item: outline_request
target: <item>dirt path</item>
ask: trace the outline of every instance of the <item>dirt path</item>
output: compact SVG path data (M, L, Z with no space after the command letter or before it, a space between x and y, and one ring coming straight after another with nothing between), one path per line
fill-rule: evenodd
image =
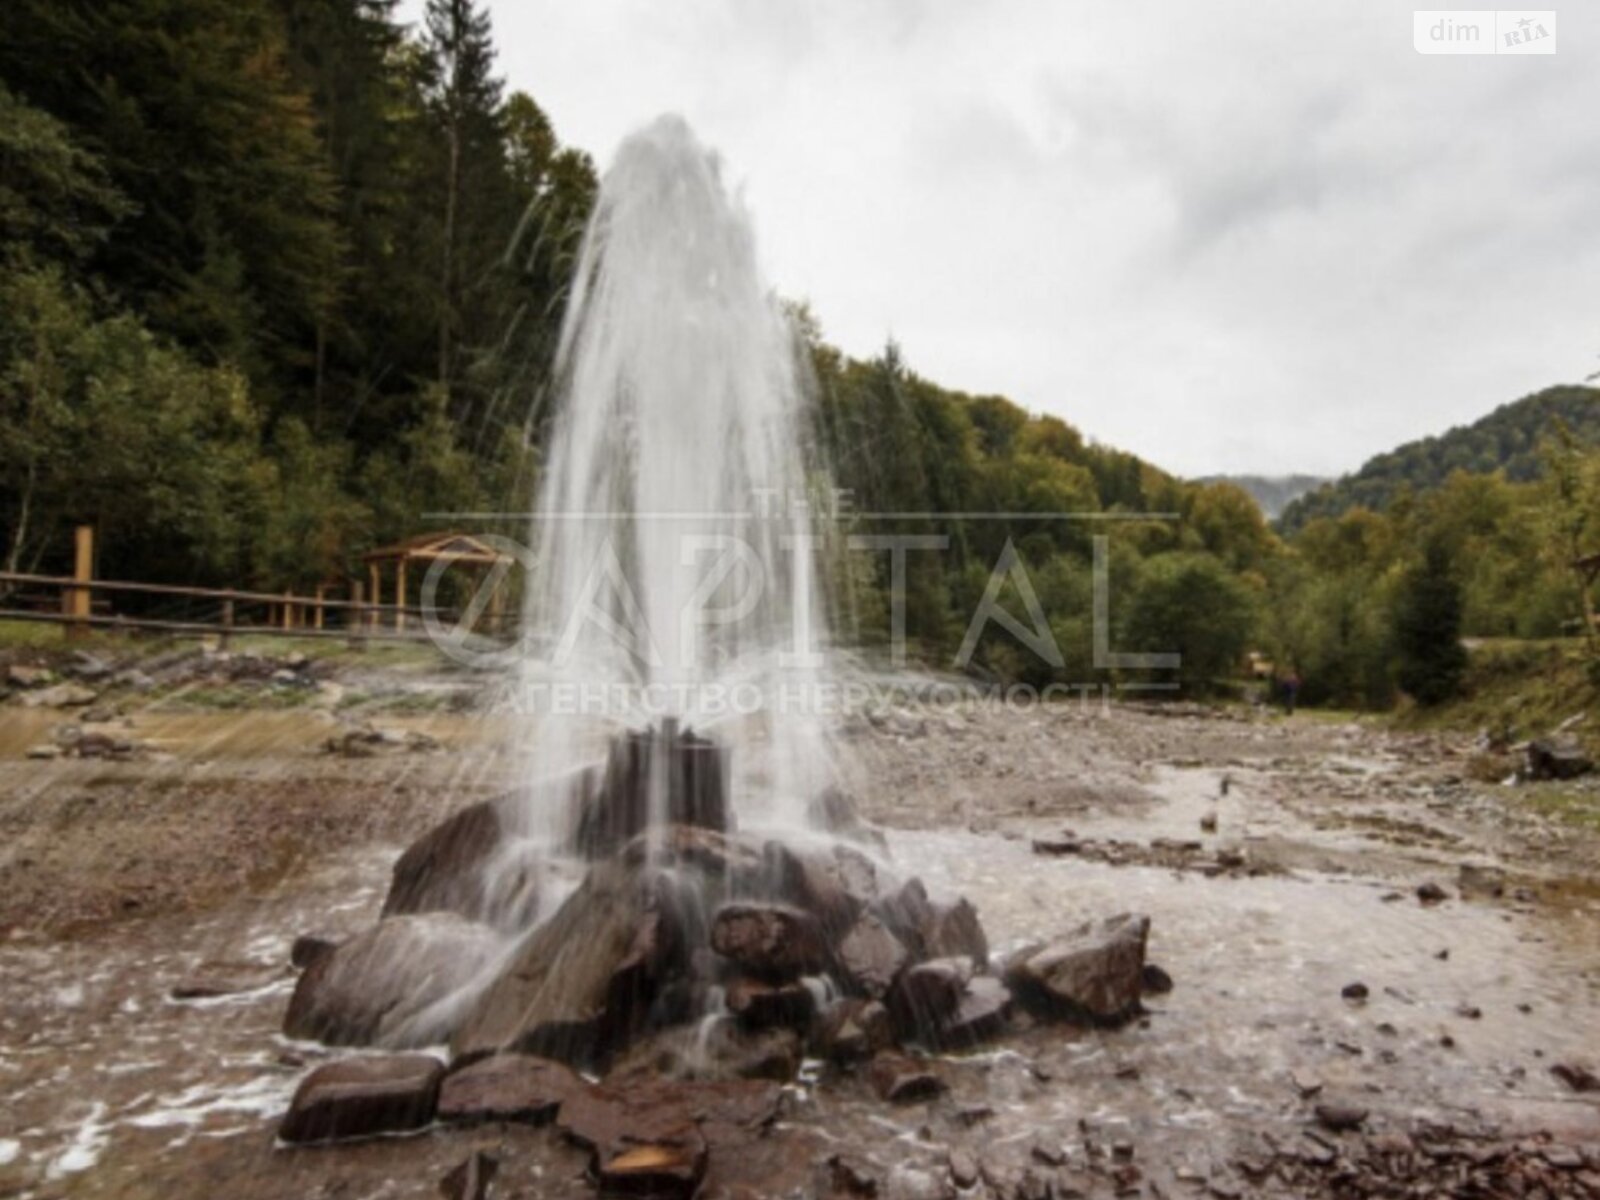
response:
M1125 908L1151 914L1151 955L1177 982L1142 1021L1116 1032L1029 1028L986 1053L940 1062L951 1092L932 1103L886 1109L849 1077L795 1089L783 1125L746 1164L746 1195L779 1194L826 1163L840 1189L870 1179L879 1196L953 1195L949 1161L964 1154L982 1170L974 1195L1383 1194L1361 1180L1453 1181L1456 1172L1558 1173L1573 1196L1600 1138L1600 1102L1566 1089L1549 1067L1589 1056L1600 1020L1600 912L1594 894L1595 839L1521 814L1491 787L1465 782L1466 747L1441 738L1399 737L1356 726L1064 708L1018 715L968 710L857 723L850 738L862 808L885 827L896 866L977 903L995 949ZM495 1196L592 1195L581 1157L546 1131L499 1126L326 1150L275 1150L271 1132L295 1082L324 1050L281 1038L289 943L299 932L349 933L374 919L396 847L466 795L500 786L513 766L486 753L473 722L437 726L444 748L432 754L349 761L314 754L314 741L286 735L200 760L179 746L171 764L0 761L9 852L5 888L12 933L0 956L0 1196L427 1196L474 1147L502 1160ZM192 885L156 888L146 914L96 903L67 939L26 918L80 889L117 895L131 877L161 877L163 860ZM205 971L250 973L254 990L216 1000L174 1001L172 987ZM297 830L292 860L259 874L229 847ZM1315 1104L1340 1103L1369 1112L1363 1137L1318 1132ZM1448 898L1423 905L1414 889L1432 881ZM1340 996L1355 981L1367 988L1363 1002Z

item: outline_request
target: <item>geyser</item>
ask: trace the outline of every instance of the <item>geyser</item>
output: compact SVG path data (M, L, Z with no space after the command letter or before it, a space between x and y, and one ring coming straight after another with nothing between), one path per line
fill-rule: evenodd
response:
M714 740L726 751L728 802L744 824L799 827L809 799L833 781L833 757L806 699L824 660L826 621L817 584L807 482L804 369L795 330L759 272L750 219L722 181L718 160L678 117L663 117L624 141L605 176L580 258L558 360L559 396L533 528L536 565L527 610L530 651L521 675L525 710L537 714L531 757L541 778L567 778L623 728L640 733L667 718ZM568 786L533 788L529 831L561 836L570 820ZM650 827L667 824L666 767L652 783ZM668 746L661 763L679 762Z
M706 1177L708 1148L733 1125L769 1125L804 1056L859 1077L890 1103L928 1098L943 1087L939 1075L897 1048L965 1049L1003 1033L1015 1004L1106 1023L1137 1012L1147 921L1123 918L1023 950L998 977L974 906L931 899L918 879L898 880L880 854L882 835L857 820L808 690L828 672L806 488L804 392L796 339L757 270L749 221L722 185L716 161L677 118L665 118L625 141L605 179L585 242L559 360L562 388L535 525L537 557L528 614L530 653L520 674L538 780L514 795L465 807L402 855L378 926L313 959L298 983L285 1023L290 1035L399 1048L449 1043L453 1065L443 1079L410 1057L330 1066L301 1085L284 1136L331 1137L391 1128L399 1090L403 1121L550 1120L592 1148L601 1189L689 1197ZM577 1078L572 1068L607 1074L598 1086ZM559 698L574 691L586 699L565 712Z

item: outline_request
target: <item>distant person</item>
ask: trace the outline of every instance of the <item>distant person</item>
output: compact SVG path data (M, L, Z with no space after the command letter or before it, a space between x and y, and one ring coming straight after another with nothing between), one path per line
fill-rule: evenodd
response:
M1301 679L1296 671L1291 670L1282 682L1283 696L1286 714L1293 715L1296 709L1297 697L1301 684Z

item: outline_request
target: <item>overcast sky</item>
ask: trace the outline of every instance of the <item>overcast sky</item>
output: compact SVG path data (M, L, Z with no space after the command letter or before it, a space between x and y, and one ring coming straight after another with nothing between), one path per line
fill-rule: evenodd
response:
M855 355L873 354L892 334L916 371L946 386L1002 394L1186 475L1222 471L1338 473L1395 444L1466 421L1549 383L1582 380L1600 361L1600 3L1560 8L1556 56L1419 56L1412 47L1412 5L1375 0L1070 3L1047 0L489 0L504 76L546 108L563 140L591 151L602 168L625 133L663 111L679 111L716 148L754 215L768 275L783 294L809 299L830 339Z

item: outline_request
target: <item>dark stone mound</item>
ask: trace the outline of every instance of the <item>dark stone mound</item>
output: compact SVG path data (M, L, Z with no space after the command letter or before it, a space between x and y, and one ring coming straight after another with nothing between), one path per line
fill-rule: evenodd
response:
M350 1139L418 1130L432 1122L443 1068L437 1059L422 1054L346 1059L317 1068L299 1084L277 1134L285 1142L300 1143Z
M667 720L659 730L630 731L613 742L604 769L587 776L577 803L572 841L574 852L593 860L614 852L650 827L652 785L665 789L665 823L723 831L733 828L727 802L728 763L725 749Z

